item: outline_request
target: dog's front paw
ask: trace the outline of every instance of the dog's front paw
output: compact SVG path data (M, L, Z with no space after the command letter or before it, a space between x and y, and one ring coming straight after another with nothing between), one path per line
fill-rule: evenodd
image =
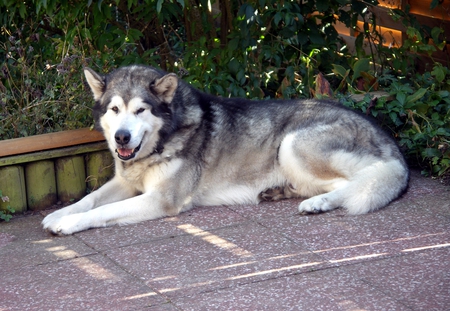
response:
M328 211L333 209L337 207L333 206L327 197L323 195L318 195L304 201L300 203L299 208L299 212L302 213L318 213Z
M52 223L66 215L70 214L67 210L63 209L60 209L48 215L43 219L42 224L45 230L46 226L47 227Z
M44 229L49 231L54 234L61 235L68 235L87 229L86 225L83 220L83 213L78 213L80 214L76 214L66 215L61 217L57 217L57 215L50 214L44 219L42 223Z

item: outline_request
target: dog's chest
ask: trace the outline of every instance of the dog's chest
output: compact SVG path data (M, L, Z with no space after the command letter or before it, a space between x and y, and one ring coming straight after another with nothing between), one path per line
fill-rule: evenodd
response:
M164 161L157 161L150 159L140 162L135 162L129 165L123 165L115 172L118 174L131 186L141 192L145 192L153 190L161 190L161 187L167 184L168 180L172 179L179 170L183 162L179 159L172 159Z

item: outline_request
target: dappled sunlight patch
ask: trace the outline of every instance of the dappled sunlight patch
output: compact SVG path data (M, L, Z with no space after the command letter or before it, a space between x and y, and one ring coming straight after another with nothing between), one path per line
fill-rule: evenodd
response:
M400 242L405 241L414 240L422 238L429 237L444 235L446 233L435 233L433 234L429 234L421 235L410 237L400 238L388 240L378 241L371 242L345 246L326 249L320 250L314 250L314 253L321 253L328 252L336 250L340 250L351 249L370 246L385 244Z
M83 257L76 252L64 246L55 246L45 249L54 255L59 259L65 260L70 259L76 259L71 261L71 263L80 270L84 272L88 275L98 280L112 280L116 281L120 279L109 271L93 261L87 257ZM42 240L38 242L43 243Z
M254 255L251 252L239 247L235 244L224 239L207 231L201 229L193 225L189 224L183 224L176 227L194 236L199 237L205 241L214 245L220 248L228 251L240 257L250 257Z
M367 255L355 256L350 258L346 258L335 260L330 260L330 262L334 263L338 263L352 261L364 259L367 259L374 258L386 255L388 255L388 253L381 253L377 254L371 254Z
M53 247L50 247L45 250L52 253L60 259L66 259L75 258L79 257L79 254L76 252L72 250L68 249L64 246L57 246Z
M246 262L238 263L227 265L225 265L213 268L207 269L210 271L222 270L227 269L234 268L242 266L254 264L258 263L258 261L250 261Z
M447 243L443 244L433 245L420 247L407 249L402 250L402 252L409 252L425 250L430 249L440 248L445 247L449 247L450 245L450 243Z
M235 276L227 278L227 280L234 280L253 277L255 276L259 276L267 274L275 273L284 271L302 269L302 268L315 266L324 263L322 262L310 262L312 263L308 263L302 264L289 266L278 268L260 271L255 272L247 274Z
M130 300L139 299L147 297L155 296L158 295L154 292L149 292L147 293L141 294L125 297L120 300L122 300L127 301L125 300Z

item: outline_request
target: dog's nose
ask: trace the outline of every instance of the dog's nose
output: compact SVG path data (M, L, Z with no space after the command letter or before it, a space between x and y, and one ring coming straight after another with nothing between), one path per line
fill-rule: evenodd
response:
M125 130L118 130L115 134L115 139L117 143L123 145L127 144L130 140L131 139L131 135L129 131Z

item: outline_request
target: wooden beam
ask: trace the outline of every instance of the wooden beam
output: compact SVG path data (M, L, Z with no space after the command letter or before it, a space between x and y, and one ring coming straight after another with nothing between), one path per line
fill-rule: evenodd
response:
M0 141L0 158L8 156L23 154L39 151L43 151L48 150L65 147L74 146L87 143L100 142L105 140L103 134L95 130L90 130L89 128L80 129L60 132L39 135L21 138Z

